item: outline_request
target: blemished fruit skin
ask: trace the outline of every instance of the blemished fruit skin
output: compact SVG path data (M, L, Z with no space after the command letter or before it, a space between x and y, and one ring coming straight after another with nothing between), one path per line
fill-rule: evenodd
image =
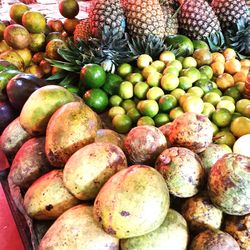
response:
M187 246L189 236L188 235L188 229L187 224L185 220L179 213L172 209L169 209L168 213L164 221L160 227L154 231L145 235L133 238L125 239L121 240L121 250L156 250L154 249L161 250L165 250L167 245L172 250L185 250Z
M169 134L168 138L171 145L176 146L185 147L195 152L195 153L199 153L205 150L209 145L212 141L213 135L213 127L211 121L207 117L203 115L199 115L191 112L187 112L176 118L171 124L169 130Z
M245 215L250 213L250 173L249 169L250 163L250 158L245 156L233 153L225 155L214 164L209 174L208 181L208 193L211 200L213 204L219 208L227 214L234 215Z
M239 246L232 236L230 236L230 234L223 232L219 230L206 230L195 237L191 243L189 250L240 250Z
M250 227L250 214L243 216L226 216L224 225L225 223L224 231L228 233L232 236L234 237L234 238L238 243L242 250L249 250L250 248L250 239L249 235Z
M182 198L186 198L191 197L197 194L203 183L204 177L204 170L201 164L201 162L198 156L190 150L185 148L179 147L172 147L163 151L156 160L155 167L163 176L166 182L169 189L169 192L175 196Z
M122 239L140 236L153 231L159 227L164 221L169 209L169 194L167 186L162 176L154 168L144 165L134 165L120 171L111 177L104 185L96 197L94 204L94 218L101 224L104 231L120 239Z

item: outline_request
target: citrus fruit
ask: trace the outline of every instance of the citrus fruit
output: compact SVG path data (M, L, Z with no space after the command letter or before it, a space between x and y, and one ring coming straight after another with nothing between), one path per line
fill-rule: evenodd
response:
M142 69L150 65L153 61L152 57L147 54L142 54L138 57L137 62L137 67L140 69Z
M246 106L250 106L250 100L248 99L242 99L238 101L237 100L236 107L236 111L242 114L243 114L244 110Z
M150 73L147 78L147 84L151 87L156 87L160 85L161 77L162 79L162 74L158 72L153 72L155 73Z
M183 68L185 68L196 67L197 65L197 61L192 57L187 57L183 59L182 64Z
M170 62L175 60L175 56L173 52L169 51L163 51L160 55L159 59L162 61L166 64L168 64Z
M122 114L120 115L116 115L112 120L112 124L116 132L123 134L125 134L129 132L129 131L132 127L132 122L131 118L127 115L126 114Z
M127 63L124 63L120 65L119 66L117 69L117 74L122 77L124 78L125 77L129 74L132 73L132 67L131 65Z
M143 77L141 73L130 73L130 74L126 76L126 80L134 84L137 84L135 83L139 82L143 81Z
M238 86L234 86L229 88L224 92L224 95L232 97L235 101L237 101L241 99L241 93L237 87Z
M244 91L245 86L245 82L237 82L236 84L235 82L235 86L240 92L241 93L245 92Z
M168 114L164 113L158 113L154 118L155 125L158 127L159 127L169 122L170 122L170 118L169 118Z
M7 26L4 31L4 39L7 44L11 47L15 49L21 49L26 48L29 46L31 39L30 40L30 35L27 29L21 25L17 24L14 24Z
M241 69L241 65L240 61L234 58L232 59L231 59L225 62L225 72L226 72L232 75L240 71Z
M216 106L217 109L224 108L228 110L232 113L234 113L235 109L235 107L234 103L228 100L221 100L221 102L220 100Z
M29 7L26 5L22 3L18 2L13 4L12 4L9 10L9 14L12 20L14 20L16 23L21 24L22 24L22 17L25 12L29 10Z
M77 1L75 0L61 0L59 3L59 11L63 17L68 18L74 18L79 12L79 5Z
M182 62L180 62L180 61L176 59L172 61L167 64L168 67L172 67L171 66L175 68L179 71L182 70Z
M223 94L221 90L217 88L213 88L210 92L214 92L220 95L221 97L222 95Z
M205 94L209 92L213 89L213 82L211 80L205 79L201 79L195 82L195 86L200 87L203 91Z
M187 93L200 97L202 97L204 94L204 92L200 87L194 86L195 87L190 87L192 88L188 89Z
M178 87L179 83L179 79L176 75L169 73L164 75L163 75L160 81L161 87L166 91L171 91Z
M105 91L107 93L111 95L117 94L119 90L119 87L120 85L123 80L119 75L110 73L107 73L106 75L106 79L104 85L102 87Z
M203 110L204 106L204 104L201 98L196 96L192 96L192 95L190 96L184 101L182 105L182 110L183 108L184 112L191 112L199 114L201 114Z
M152 66L155 68L156 68L156 70L160 73L164 70L166 66L165 63L159 60L156 60L152 62L151 65Z
M203 48L195 50L192 56L194 57L197 62L198 66L207 65L211 64L212 60L212 55L210 51L208 51L210 50L206 48Z
M154 73L158 72L156 67L152 66L154 65L150 65L146 67L142 70L142 74L145 80L146 78L147 80L148 76L152 73Z
M67 46L65 42L59 39L54 39L52 40L47 44L45 49L46 55L48 58L53 59L60 60L61 58L61 57L58 53L58 49L63 49L67 48Z
M140 113L137 108L133 107L135 108L132 108L127 111L127 115L130 117L133 123L137 123L138 119L141 117Z
M77 23L78 25L80 21L78 20L80 19L74 18L71 19L67 18L64 21L63 26L64 30L69 34L73 34L75 30Z
M133 100L129 99L126 99L128 100L124 100L121 104L121 108L122 106L124 108L126 112L132 108L135 108L136 106L135 102Z
M121 98L125 99L129 99L133 97L133 85L132 83L128 81L125 81L121 83L119 89L119 94Z
M182 108L180 107L176 107L172 109L169 113L169 117L171 121L172 121L183 114L184 112Z
M225 66L224 68L224 63L217 61L215 63L214 61L211 65L212 70L214 75L217 76L222 75L224 72Z
M147 92L149 89L149 87L147 83L143 82L138 82L134 87L134 95L139 99L145 99L146 97Z
M227 96L225 95L221 97L221 100L227 100L233 103L234 104L235 104L235 100L230 96Z
M230 60L234 58L236 58L237 55L235 51L231 48L227 48L222 52L224 53L222 53L226 61Z
M31 11L31 10L25 12L22 17L22 23L23 25L29 32L34 33L40 33L45 31L46 26L46 22L45 18L43 14L37 11Z
M204 101L203 106L202 114L205 115L210 118L211 117L213 112L215 111L215 108L211 103L205 102Z
M121 97L117 95L114 95L110 97L109 102L112 107L115 106L120 106L122 102L122 98Z
M219 132L219 129L217 125L216 125L212 122L211 122L213 129L213 136L215 136L215 134Z
M117 115L125 114L126 113L125 109L119 106L115 106L111 108L110 108L108 112L108 116L112 119Z
M202 74L206 76L207 78L207 79L211 80L213 76L213 71L211 67L207 65L204 65L200 67L199 70L201 73Z
M219 62L223 64L224 66L225 62L225 58L223 54L219 52L213 52L212 55L212 62L214 63L215 62Z
M232 115L232 121L237 118L242 116L243 115L237 112L234 112Z
M203 101L206 102L210 103L215 106L216 106L219 101L221 101L221 98L219 94L214 92L209 92L205 94L203 98Z
M103 68L99 65L95 64L88 64L84 66L83 66L80 72L80 80L84 86L88 87L89 88L98 88L104 85L106 80L106 73ZM49 44L54 41L53 39Z
M235 137L240 137L247 134L250 134L250 119L246 117L239 117L235 119L231 122L230 128L231 131Z
M236 83L239 82L246 82L248 74L248 69L246 72L242 70L238 72L233 75L234 80Z
M144 117L140 117L137 122L137 126L141 126L148 125L155 126L155 122L154 121L151 117L147 116L142 116Z
M180 97L178 101L179 101L179 105L182 106L184 102L188 97L192 96L194 95L190 93L186 93Z
M201 75L200 71L196 68L195 67L191 67L191 68L186 69L183 71L183 75L181 76L185 76L189 78L190 78L190 81L191 79L193 83L200 79Z
M228 109L222 108L215 110L212 115L212 121L219 127L225 127L229 125L231 121L232 117L232 116L231 112Z
M166 112L167 112L172 109L176 107L177 105L177 100L173 95L167 94L168 95L163 95L159 100L159 107L161 111Z
M176 75L178 78L179 74L179 70L175 67L170 65L166 67L163 72L163 75L170 73Z
M107 107L109 102L107 94L102 90L97 88L93 88L95 89L91 89L87 91L86 91L83 98L86 104L90 107L97 112L103 112Z
M152 118L159 112L159 108L158 103L154 100L143 100L145 101L141 101L140 106L139 104L138 108L140 112L143 116L148 116Z
M193 41L193 45L195 50L197 49L206 48L204 49L209 49L209 47L207 43L203 41L199 40L193 40L192 43Z
M185 91L183 89L177 88L175 89L169 93L176 98L178 101L180 97L185 94Z
M193 81L188 77L184 76L180 76L182 77L179 77L179 83L178 88L180 88L184 90L187 90L192 87L192 85Z
M216 133L213 139L214 143L219 144L225 144L231 148L232 148L236 140L235 136L229 131L221 131L217 133Z
M146 96L148 100L154 100L158 101L160 98L161 97L164 95L164 91L159 87L154 87L150 88L147 92Z
M64 28L62 21L57 19L51 19L49 20L48 20L47 24L50 30L51 31L53 32L51 33L55 32L59 32L61 34Z

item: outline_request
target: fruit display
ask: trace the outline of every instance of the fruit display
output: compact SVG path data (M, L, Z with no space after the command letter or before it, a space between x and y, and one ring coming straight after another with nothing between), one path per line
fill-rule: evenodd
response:
M6 155L11 165L8 177L12 194L19 210L30 220L31 232L37 234L38 242L33 241L34 249L77 249L163 250L167 248L175 250L194 249L237 249L249 250L250 178L249 172L250 158L250 48L249 44L250 26L249 1L223 0L187 0L111 0L91 1L88 6L88 17L81 20L77 16L81 10L76 0L62 0L57 4L61 19L49 19L42 13L25 4L16 3L11 6L9 12L11 21L0 21L0 148Z

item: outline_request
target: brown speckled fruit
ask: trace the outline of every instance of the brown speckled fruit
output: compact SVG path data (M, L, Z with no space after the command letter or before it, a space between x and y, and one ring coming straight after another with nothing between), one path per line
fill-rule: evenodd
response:
M249 250L250 248L250 214L249 214L245 216L227 216L226 220L225 221L225 226L224 230L228 233L234 237L240 246L242 250Z
M168 137L171 145L176 146L184 147L188 148L196 153L199 153L205 150L212 141L213 135L213 127L211 121L206 116L193 113L187 112L178 117L171 123L170 128L170 132Z
M233 237L226 233L219 230L207 230L197 235L193 240L189 249L190 250L240 250L240 248L236 241L235 241Z
M186 198L191 197L198 193L200 188L203 183L204 177L204 170L202 166L198 156L190 150L185 148L177 147L173 147L163 151L159 156L156 161L155 167L163 176L168 186L170 193L178 197L182 198Z
M209 174L208 181L208 189L210 198L214 205L218 207L224 212L231 215L245 215L250 213L250 158L248 157L233 153L225 155L214 164Z
M167 148L167 142L165 137L161 131L157 128L153 126L146 125L142 126L136 127L130 131L125 139L124 143L125 151L128 157L129 161L133 164L149 164L147 165L154 164L155 160L162 151Z
M182 214L187 221L190 229L193 232L198 233L210 228L212 228L219 229L221 225L223 215L222 211L215 207L211 202L207 194L203 193L204 194L199 194L194 197L188 199L184 204L182 208Z

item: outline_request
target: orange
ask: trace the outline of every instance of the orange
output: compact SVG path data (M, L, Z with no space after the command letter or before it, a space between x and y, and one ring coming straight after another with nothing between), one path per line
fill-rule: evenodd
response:
M235 83L240 82L246 82L247 76L248 74L242 71L238 72L237 73L233 75L234 81Z
M149 66L153 61L152 57L146 54L143 54L139 56L137 60L137 67L140 69L142 69Z
M223 52L223 56L225 57L226 61L232 59L237 57L235 56L237 56L235 51L231 48L226 48Z
M173 52L169 51L164 51L160 54L160 58L158 58L166 64L168 64L170 62L175 60L175 56Z
M240 61L242 67L246 67L250 68L250 59L244 59Z
M220 62L224 64L225 62L225 58L223 54L218 52L213 52L212 55L212 62Z
M63 26L65 31L70 34L73 34L75 30L76 25L79 23L79 19L75 18L71 19L67 18L64 21Z
M229 73L230 74L234 74L240 71L241 69L241 65L240 61L234 58L232 59L231 59L227 61L226 60L225 67L225 72Z
M217 80L216 78L216 83L219 88L223 90L227 89L228 88L233 86L234 84L234 79L232 75L231 77L231 75L227 73L223 73L222 75L218 76Z
M213 69L213 74L216 76L222 75L224 72L225 66L224 68L224 63L223 63L219 61L216 61L211 64L212 71Z

